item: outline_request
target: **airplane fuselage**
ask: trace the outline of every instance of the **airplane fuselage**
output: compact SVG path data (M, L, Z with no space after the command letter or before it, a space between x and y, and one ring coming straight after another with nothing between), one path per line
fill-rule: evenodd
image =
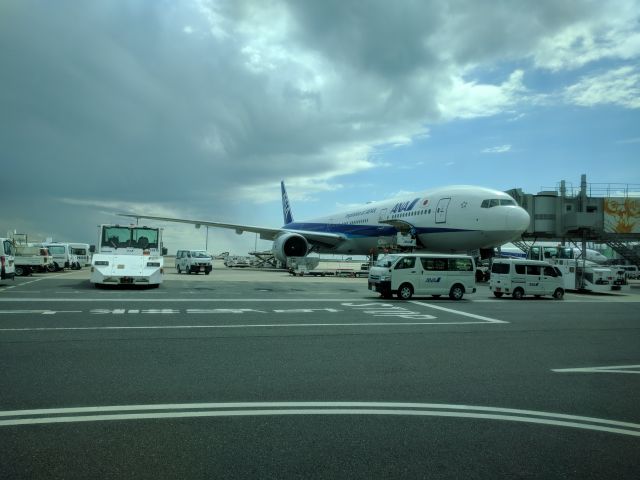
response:
M355 210L303 222L293 222L283 226L282 230L311 231L343 235L347 240L336 246L318 246L313 249L319 253L368 254L377 250L380 246L394 244L398 231L409 232L416 237L419 249L441 252L464 252L503 244L519 236L529 225L529 215L506 193L486 188L470 186L454 186L435 189L402 198L368 204Z

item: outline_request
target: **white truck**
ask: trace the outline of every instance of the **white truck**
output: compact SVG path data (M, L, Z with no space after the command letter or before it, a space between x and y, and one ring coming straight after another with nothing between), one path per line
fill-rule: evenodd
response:
M29 246L17 245L15 249L15 274L19 276L28 276L34 271L47 271L53 263L53 259L49 254L47 247L37 246Z
M162 242L162 229L143 226L101 225L99 229L99 239L96 252L93 256L91 266L90 282L99 287L106 285L142 285L157 287L162 283L164 272L164 264Z

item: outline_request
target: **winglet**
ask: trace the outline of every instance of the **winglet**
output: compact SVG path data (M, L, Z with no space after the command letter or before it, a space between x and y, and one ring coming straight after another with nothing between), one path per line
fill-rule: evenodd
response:
M284 183L284 181L281 181L282 204L284 220L284 224L287 225L293 223L293 219L289 201Z

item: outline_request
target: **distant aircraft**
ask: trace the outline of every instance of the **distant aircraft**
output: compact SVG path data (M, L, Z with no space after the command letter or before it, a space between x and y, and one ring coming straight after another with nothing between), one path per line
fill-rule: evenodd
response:
M508 243L500 247L500 256L507 258L525 258L527 254L523 250L512 244ZM590 249L586 249L586 260L595 263L602 263L607 262L608 258L596 250ZM533 245L545 247L555 247L559 246L559 242L535 242ZM577 247L570 247L573 252L573 258L581 258L582 250ZM496 250L496 256L498 253L497 248Z
M260 239L273 240L272 250L275 257L285 264L288 257L303 257L312 252L334 254L368 255L377 253L382 246L396 244L398 233L409 234L416 239L416 249L438 252L468 252L489 249L520 237L530 224L529 214L506 193L496 190L474 186L451 186L438 188L399 198L367 204L359 208L342 213L300 222L294 221L284 182L281 182L281 189L284 224L281 228L272 228L207 221L132 214L120 214L124 216L232 229L238 233L251 232L260 234Z

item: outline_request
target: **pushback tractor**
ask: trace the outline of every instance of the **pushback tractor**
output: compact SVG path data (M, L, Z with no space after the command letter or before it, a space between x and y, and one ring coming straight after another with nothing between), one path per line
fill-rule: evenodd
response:
M92 259L90 281L98 287L104 285L145 285L157 287L162 283L164 271L162 252L162 229L143 226L101 225L99 229L99 238L97 250Z

